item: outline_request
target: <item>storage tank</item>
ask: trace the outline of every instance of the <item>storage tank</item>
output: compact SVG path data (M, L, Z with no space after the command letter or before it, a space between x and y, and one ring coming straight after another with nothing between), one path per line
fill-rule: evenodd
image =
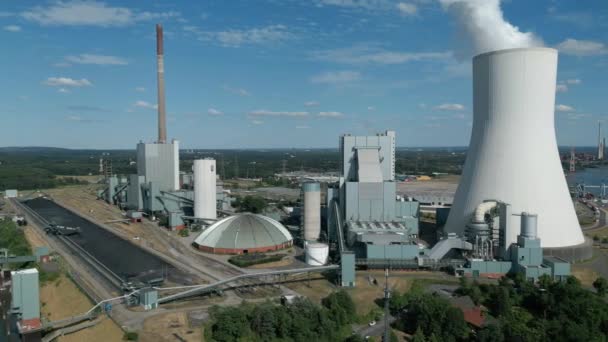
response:
M511 204L513 212L532 211L538 214L538 234L542 247L563 247L581 244L584 240L574 209L562 168L555 136L554 112L558 53L554 48L517 48L484 53L473 58L473 108L474 116L471 139L462 175L445 228L446 233L456 233L462 235L466 225L471 219L477 206L489 198ZM520 231L517 220L510 220L506 238L507 246L515 242Z
M329 247L327 244L314 242L306 242L305 249L305 260L308 265L315 266L321 266L326 264L327 262L329 251Z
M304 196L303 224L304 238L307 241L315 241L319 239L320 233L320 207L321 201L320 184L316 182L308 182L303 184L302 188Z
M537 238L537 220L538 216L535 214L524 212L522 212L521 217L521 231L520 236L528 238Z
M193 161L194 185L194 217L204 219L217 219L216 198L216 161L213 159L199 159Z

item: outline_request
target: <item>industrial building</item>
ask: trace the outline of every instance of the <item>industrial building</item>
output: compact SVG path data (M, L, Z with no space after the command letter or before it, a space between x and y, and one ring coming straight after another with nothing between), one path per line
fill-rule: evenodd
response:
M461 179L444 229L446 233L465 234L465 228L479 205L486 200L498 200L510 204L514 213L529 211L538 214L538 235L544 248L559 248L584 245L585 241L579 224L563 173L557 146L554 126L554 112L557 64L557 51L549 48L520 48L490 52L476 56L473 60L474 120L469 148ZM519 230L512 226L506 228L506 245L516 243Z
M340 137L341 176L339 183L329 186L326 197L327 205L327 223L329 240L337 241L341 235L347 248L355 253L358 258L375 259L395 258L413 259L419 254L419 248L416 242L419 226L419 202L397 197L395 178L395 132L388 131L374 136L358 136L344 135Z
M97 195L109 203L117 205L126 211L129 218L140 221L142 212L153 219L159 219L168 227L174 230L184 229L190 223L199 228L213 223L217 218L217 210L229 206L229 199L225 196L222 185L218 184L214 159L195 160L192 173L180 172L179 142L175 139L168 143L167 135L165 101L163 41L162 27L158 24L156 28L157 38L158 117L158 137L155 142L147 143L141 142L137 144L137 173L121 177L114 175L108 163L100 163L101 171L105 176L107 187Z
M355 267L439 268L452 266L458 275L495 277L510 273L521 273L528 279L535 280L546 274L560 281L570 274L569 263L558 256L577 250L573 259L584 258L586 246L564 178L558 153L554 129L554 106L557 63L557 53L554 49L529 48L503 50L478 55L473 59L474 121L470 145L461 181L456 192L452 208L438 208L437 223L445 225L442 238L430 249L418 238L419 203L395 195L394 160L395 133L390 131L374 136L355 136L345 135L340 138L341 174L339 182L328 186L326 197L328 237L341 264L340 274L342 286L355 286Z
M15 271L11 271L11 307L10 312L16 316L18 330L21 335L30 337L41 330L42 326L40 317L39 274L37 268L32 268Z
M293 240L292 236L286 228L280 223L266 216L248 213L241 213L220 220L208 227L195 239L194 244L199 250L212 253L221 254L243 254L250 253L275 251L293 246Z

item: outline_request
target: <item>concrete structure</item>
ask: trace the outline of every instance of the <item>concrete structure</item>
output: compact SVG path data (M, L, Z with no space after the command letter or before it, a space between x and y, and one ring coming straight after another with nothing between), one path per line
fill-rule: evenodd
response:
M38 270L34 268L15 271L11 271L11 277L12 281L11 290L12 299L11 306L11 312L19 314L19 320L40 319L39 278Z
M334 229L345 229L344 235L347 243L351 247L357 244L377 244L381 245L398 244L409 244L410 239L417 237L418 231L419 203L397 197L394 168L395 152L395 134L392 130L375 136L357 136L345 135L340 137L340 152L343 174L338 184L329 187L327 192L328 222L329 236L331 240L337 238ZM335 218L336 213L330 203L339 202L339 213L343 226L338 228ZM364 256L365 249L357 249L358 256Z
M561 247L582 244L584 240L563 173L555 137L554 112L557 63L557 51L549 48L519 48L486 53L476 56L473 61L474 118L470 145L459 186L444 231L462 235L477 206L488 198L510 203L513 212L532 211L538 214L538 235L544 247ZM510 228L506 232L506 244L516 243L519 230Z
M370 170L364 170L365 176L362 182L375 176L377 181L381 179L388 181L395 181L395 148L396 144L395 140L396 136L394 131L389 130L382 134L378 134L374 136L354 136L347 134L340 137L340 153L342 169L342 176L348 181L358 179L358 171L366 167L359 167L359 165L369 164L374 165L376 174L372 175ZM379 170L375 164L379 161Z
M194 217L204 219L217 219L216 184L217 177L216 172L216 161L212 159L201 159L197 160L194 160L193 166L194 178Z
M468 231L468 239L474 241L471 256L467 261L464 267L457 268L456 273L464 276L498 278L508 273L522 273L527 280L536 281L540 276L547 275L556 280L565 280L570 274L570 265L562 259L554 257L543 257L543 251L540 240L537 235L538 229L537 225L538 215L522 212L518 220L512 219L510 205L493 201L486 201L476 213L478 217L472 219L478 226L486 224L485 230L478 229L474 232L481 232L485 239L481 239L480 235L472 236L472 232ZM505 239L504 228L514 226L508 221L519 221L520 232L516 244L510 244L503 250L502 245ZM479 241L488 241L484 246L500 245L502 249L494 253L502 255L502 260L495 260L493 253L479 253ZM494 225L500 228L498 234L485 234L493 231ZM497 209L499 213L487 215L492 209ZM501 240L500 243L492 243L496 240ZM478 216L484 214L484 219Z
M600 160L604 160L605 144L605 139L602 138L601 122L598 122L598 144L597 159Z
M321 227L321 206L320 208L321 201L320 184L315 182L305 182L302 186L304 200L303 221L303 225L304 239L308 241L315 241L319 239Z
M238 254L260 252L268 252L290 247L293 242L293 238L287 229L280 223L262 215L247 213L242 213L225 218L215 223L204 230L195 240L193 244L200 250L212 253L223 254Z
M179 175L176 176L176 162L179 166L179 155L175 155L176 151L176 147L169 143L139 143L137 146L137 175L145 177L145 182L154 182L161 191L171 191L175 190L175 180Z
M4 191L4 198L17 198L18 196L18 190L14 189L8 189Z
M142 307L146 310L156 309L158 306L158 291L151 288L144 288L138 292L139 302Z
M329 251L329 246L323 243L309 242L305 242L305 260L308 265L315 266L321 266L326 264L328 259Z
M165 144L167 141L166 120L165 99L164 69L163 33L162 25L158 24L156 26L157 59L157 68L158 114L158 144Z

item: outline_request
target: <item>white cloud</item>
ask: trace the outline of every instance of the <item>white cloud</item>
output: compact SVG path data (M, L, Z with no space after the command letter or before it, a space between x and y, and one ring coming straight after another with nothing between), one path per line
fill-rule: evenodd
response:
M338 71L336 72L327 72L320 74L312 76L309 80L313 83L327 83L331 84L351 82L359 80L361 77L360 73L355 71Z
M374 11L381 10L389 10L394 8L394 0L316 0L316 4L320 7L325 6L333 6L345 8L356 9L370 10Z
M64 62L57 62L59 63L54 63L53 66L56 67L70 67L71 65L70 63Z
M3 27L3 29L6 31L13 32L17 32L21 31L21 27L17 25L8 25Z
M434 107L435 110L452 111L460 111L465 109L465 106L461 104L453 103L445 103L447 104L442 104Z
M501 8L501 0L439 0L443 8L453 16L456 20L460 29L467 34L468 39L473 48L473 54L510 48L541 46L543 45L542 40L531 32L523 32L506 20Z
M234 88L230 86L226 85L225 85L221 88L228 92L242 96L251 96L251 93L245 89L241 88Z
M316 60L347 64L402 64L410 62L430 60L449 60L454 55L450 52L413 52L389 51L372 45L360 44L349 48L333 49L316 51L311 54L311 57Z
M369 111L374 111L377 109L373 106L368 106L367 109Z
M559 51L564 54L578 56L588 56L603 55L608 54L608 47L604 43L587 40L578 40L569 38L560 43L556 46Z
M60 93L70 93L70 90L69 90L65 88L59 88L58 91Z
M272 111L261 109L260 110L256 110L249 113L250 116L261 116L282 117L305 117L309 115L309 113L308 112L300 111Z
M557 85L556 86L556 92L568 92L570 84L571 85L578 85L582 84L582 80L580 79L565 79L567 80L558 81Z
M559 112L573 112L576 110L572 107L567 105L559 104L555 106L555 110Z
M146 88L141 86L139 86L135 88L136 91L141 92L145 92L146 90Z
M324 111L326 112L322 112L318 113L318 116L321 117L332 118L336 118L343 117L344 115L343 113L335 111Z
M286 26L282 25L270 25L265 27L247 29L243 30L237 29L233 29L222 31L202 31L194 26L186 26L182 29L195 33L198 37L199 40L208 41L214 41L225 47L238 47L243 45L266 44L288 40L292 38L293 34L288 31Z
M61 1L53 2L47 7L37 6L22 13L21 16L25 19L36 22L42 25L67 25L74 26L83 25L104 27L121 26L126 26L134 23L138 21L159 20L165 20L171 18L180 16L179 12L166 12L162 13L142 12L137 12L125 7L113 7L97 1L71 0L73 1Z
M402 2L397 4L397 8L400 13L401 14L405 16L412 16L417 14L418 9L416 5L414 4Z
M263 124L263 121L259 120L252 120L251 123L253 123L255 125L259 125Z
M158 108L157 104L153 104L142 100L139 100L134 103L135 108L136 107L137 107L149 109L156 109Z
M311 128L310 126L306 125L299 125L294 127L297 129L307 129Z
M224 114L223 112L214 108L209 108L208 110L208 114L214 116L220 116Z
M320 103L316 101L308 101L304 103L305 106L310 107L318 106Z
M88 80L84 78L79 80L65 77L50 77L45 81L43 83L49 86L71 87L75 87L92 86L92 83Z
M69 56L65 57L66 60L73 63L82 64L107 65L126 65L129 63L125 59L115 56L106 55L86 54L81 54L77 56Z

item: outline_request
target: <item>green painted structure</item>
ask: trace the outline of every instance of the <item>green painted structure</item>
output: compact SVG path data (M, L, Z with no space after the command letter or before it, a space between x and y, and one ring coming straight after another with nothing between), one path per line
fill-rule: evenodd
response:
M146 310L156 309L158 306L158 291L151 288L146 288L141 290L138 293L139 301L140 305L144 307L145 311Z
M24 320L40 318L39 280L39 274L37 269L33 268L16 271L11 271L11 277L12 281L11 288L11 294L12 298L11 305L11 311L18 314L20 320Z
M340 257L341 261L340 275L341 283L341 287L355 287L355 254L351 252L343 252Z

